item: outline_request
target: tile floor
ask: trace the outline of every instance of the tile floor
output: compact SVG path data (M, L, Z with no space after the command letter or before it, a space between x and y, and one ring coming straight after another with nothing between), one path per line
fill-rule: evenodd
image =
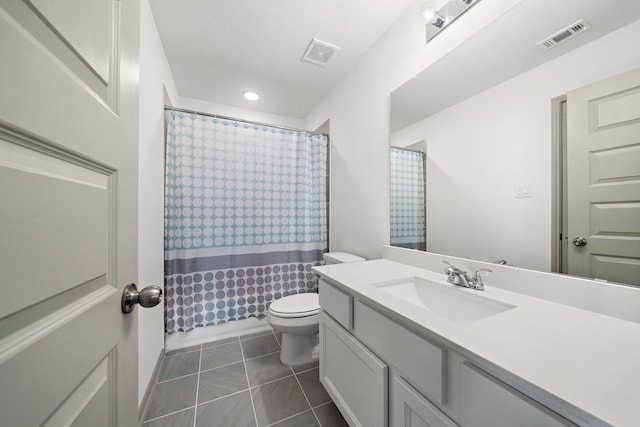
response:
M165 355L144 419L142 427L186 427L203 426L238 427L337 427L348 426L319 381L319 368L317 362L293 368L283 364L279 360L281 334L267 331L259 333L227 339L170 352Z

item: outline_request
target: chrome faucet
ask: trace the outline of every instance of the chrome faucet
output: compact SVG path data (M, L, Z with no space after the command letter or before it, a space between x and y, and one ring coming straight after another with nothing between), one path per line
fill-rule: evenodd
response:
M445 273L447 276L447 281L452 284L469 288L476 290L484 290L484 284L482 280L482 275L486 275L492 273L491 269L482 268L478 270L471 276L465 271L458 268L446 260L441 261L449 266L445 269Z

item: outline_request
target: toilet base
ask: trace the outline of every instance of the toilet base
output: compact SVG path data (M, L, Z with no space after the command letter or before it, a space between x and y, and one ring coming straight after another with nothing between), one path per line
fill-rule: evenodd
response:
M281 362L287 365L299 365L309 363L319 359L319 335L317 331L315 333L302 335L286 333L282 333L282 346L280 358Z

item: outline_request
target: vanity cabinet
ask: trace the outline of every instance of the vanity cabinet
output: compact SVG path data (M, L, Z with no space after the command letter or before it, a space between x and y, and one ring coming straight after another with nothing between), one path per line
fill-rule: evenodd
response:
M390 427L456 427L457 425L433 404L416 390L402 378L394 375L390 385L391 390L390 397L390 403L392 416L390 422Z
M320 317L320 380L351 427L383 427L387 426L387 386L388 370L387 365L349 334L335 321L322 311Z
M357 301L355 305L354 336L390 364L396 367L425 395L435 403L445 403L445 377L446 349L414 334L404 327L361 302Z
M460 380L460 420L462 425L467 426L488 427L517 425L519 427L550 427L573 426L576 425L554 413L528 397L485 372L470 363L466 362L461 365Z
M320 285L320 379L350 426L379 427L450 427L491 427L500 426L545 427L574 426L570 422L477 367L471 361L427 336L419 335L394 315L373 307L363 300L321 279Z

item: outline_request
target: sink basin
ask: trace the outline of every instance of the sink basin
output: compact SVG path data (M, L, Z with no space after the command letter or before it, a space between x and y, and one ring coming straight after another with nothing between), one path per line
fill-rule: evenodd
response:
M506 311L515 307L515 306L494 300L480 295L481 291L473 291L478 293L465 292L464 288L442 284L419 277L410 277L387 282L379 283L371 285L393 296L455 322L463 324L474 322Z

